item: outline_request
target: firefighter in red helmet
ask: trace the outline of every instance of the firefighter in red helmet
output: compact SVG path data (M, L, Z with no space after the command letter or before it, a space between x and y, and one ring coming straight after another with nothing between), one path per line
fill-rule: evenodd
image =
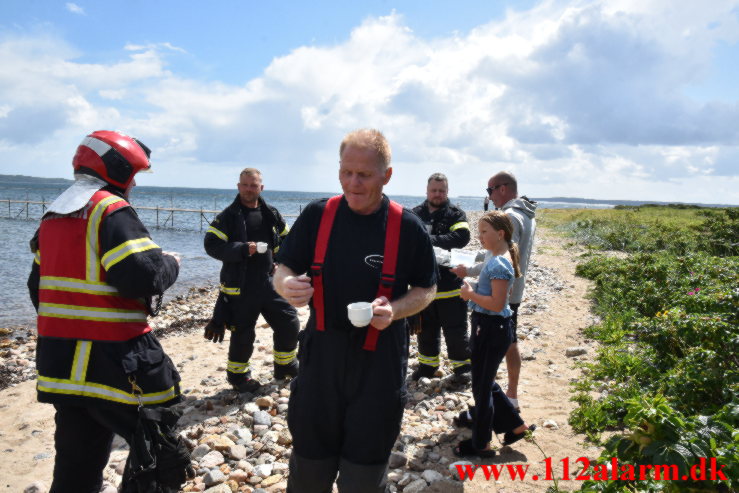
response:
M143 475L134 437L139 434L144 412L152 413L173 425L170 405L180 401L179 375L147 323L151 298L160 295L175 282L179 271L179 258L164 252L153 240L127 200L137 173L150 168L148 148L136 139L115 131L95 131L84 138L73 159L75 182L50 205L31 243L35 257L28 283L30 295L38 314L37 372L37 400L55 405L55 442L56 456L51 493L96 493L101 490L103 469L107 463L114 434L120 435L132 445L121 491L138 492L155 483L163 491L176 491L184 480L189 461L184 452L172 470L158 470L152 475Z

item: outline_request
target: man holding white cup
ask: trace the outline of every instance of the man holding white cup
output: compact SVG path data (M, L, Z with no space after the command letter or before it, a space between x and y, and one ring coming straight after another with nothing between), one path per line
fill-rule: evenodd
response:
M274 267L273 252L277 250L289 229L277 209L267 204L261 196L264 187L261 172L254 168L246 168L240 173L237 195L233 203L218 215L207 230L204 241L206 253L223 262L220 276L221 286L211 322L205 327L205 338L220 343L224 338L225 326L232 330L229 346L227 373L228 382L239 392L255 392L261 384L252 377L249 363L255 338L255 326L260 313L273 329L274 377L278 379L296 375L298 370L296 355L299 322L296 310L274 291L270 277Z
M293 380L287 421L293 438L288 493L330 492L338 472L339 492L384 492L389 455L399 432L406 398L405 379L407 367L409 337L405 318L420 311L432 301L436 290L437 268L430 240L420 220L410 211L389 200L382 192L392 175L390 146L379 131L366 129L348 133L340 147L339 178L344 194L327 200L314 201L306 207L280 249L274 282L276 290L293 306L311 305L311 316L300 338L300 374Z

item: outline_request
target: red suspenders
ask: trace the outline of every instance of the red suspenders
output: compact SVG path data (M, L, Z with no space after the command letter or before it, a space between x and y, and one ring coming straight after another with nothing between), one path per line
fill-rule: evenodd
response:
M342 196L335 196L328 200L322 215L317 238L313 263L311 266L312 282L314 290L313 303L316 314L316 330L325 331L325 312L322 271L329 240L336 213ZM395 280L399 243L402 205L390 200L389 205L386 230L381 280L375 297L385 296L389 301L392 296L392 290ZM374 351L380 331L371 325L367 332L363 349Z

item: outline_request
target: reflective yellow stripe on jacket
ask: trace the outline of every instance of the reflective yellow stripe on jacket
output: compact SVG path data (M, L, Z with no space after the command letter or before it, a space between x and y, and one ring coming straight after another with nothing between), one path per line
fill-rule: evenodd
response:
M87 228L86 271L86 279L89 281L99 281L100 277L99 266L100 268L99 247L99 230L105 209L110 205L124 200L115 196L108 196L100 201L92 210L88 220Z
M71 380L51 378L39 375L37 382L37 391L59 394L76 395L97 398L124 404L138 405L138 398L131 393L112 387L92 382L80 382ZM141 397L143 404L157 404L166 402L176 397L175 386L161 392L149 394L142 394Z
M468 222L464 221L456 223L450 227L449 231L452 232L458 229L468 229L469 231L469 226Z
M219 238L224 241L228 241L228 236L224 233L216 228L212 226L210 226L206 232L206 234L211 233L218 237Z
M228 287L222 284L221 284L219 290L223 293L227 295L237 296L240 295L240 288L236 287Z
M119 295L116 288L104 282L99 282L85 281L73 278L46 276L41 276L39 285L39 289L56 290L70 292L77 292L96 295Z
M143 311L83 306L41 302L39 304L38 315L42 316L66 319L71 319L88 320L106 322L146 322L148 316Z
M103 267L106 271L132 254L158 248L160 247L148 237L144 237L127 241L119 245L105 253L101 260Z
M456 289L456 290L437 292L434 299L445 299L460 296L461 292L461 289Z

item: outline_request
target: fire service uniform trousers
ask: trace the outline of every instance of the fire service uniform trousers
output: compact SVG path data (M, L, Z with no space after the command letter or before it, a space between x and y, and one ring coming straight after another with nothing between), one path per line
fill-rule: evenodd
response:
M288 425L293 438L293 450L288 488L289 493L330 493L338 472L339 476L337 484L341 493L384 493L389 456L400 430L404 406L407 400L405 384L409 337L405 320L397 322L381 332L375 352L362 349L367 330L363 328L314 330L315 324L312 319L300 336L301 346L299 354L300 370L298 377L293 380L288 412Z
M250 367L249 362L253 352L255 339L255 326L260 313L273 330L273 343L275 358L275 364L290 365L295 359L298 333L300 325L296 309L290 305L275 292L271 280L267 279L259 286L250 283L248 293L229 300L230 308L236 323L230 322L236 329L231 333L229 345L227 378L230 383L237 384L245 378L250 378ZM278 355L282 356L278 362Z
M435 300L421 312L422 329L418 336L419 363L438 368L439 362L441 329L443 329L449 360L455 372L470 372L470 351L468 335L467 312L467 303L458 296Z

